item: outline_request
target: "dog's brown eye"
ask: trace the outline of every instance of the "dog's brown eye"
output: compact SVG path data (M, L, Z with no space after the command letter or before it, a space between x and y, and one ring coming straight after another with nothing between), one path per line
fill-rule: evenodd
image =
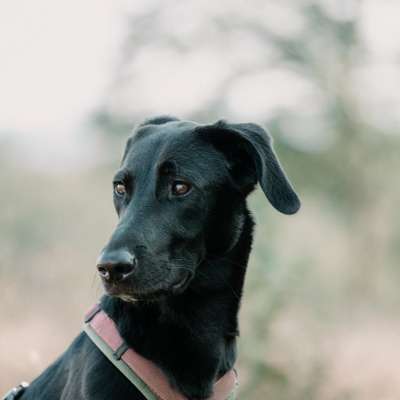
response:
M191 187L191 186L189 183L181 181L174 181L172 185L172 194L176 196L181 196L186 194L190 191Z
M120 183L119 183L115 185L114 190L115 192L118 196L122 196L126 194L126 186L124 184Z

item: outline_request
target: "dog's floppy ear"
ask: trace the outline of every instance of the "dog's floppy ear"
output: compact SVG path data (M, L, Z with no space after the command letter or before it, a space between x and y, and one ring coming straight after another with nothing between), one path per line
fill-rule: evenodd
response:
M279 211L285 214L294 214L300 209L300 203L299 199L280 164L272 146L272 140L268 133L260 126L252 123L232 124L222 120L212 125L199 126L196 130L226 156L230 170L236 183L245 195L251 192L258 181L267 198L274 207Z

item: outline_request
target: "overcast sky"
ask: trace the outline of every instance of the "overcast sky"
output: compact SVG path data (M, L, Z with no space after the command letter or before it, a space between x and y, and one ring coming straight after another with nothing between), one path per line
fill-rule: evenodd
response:
M81 156L78 150L77 139L88 116L103 100L113 76L113 68L117 61L125 33L127 9L142 7L150 1L100 0L0 0L0 139L11 132L24 147L42 155L44 150L52 152L62 161L73 161ZM357 76L361 90L374 91L377 95L365 96L368 108L381 110L382 104L400 115L399 78L400 46L400 25L398 21L400 14L400 2L396 0L366 0L363 7L362 30L367 44L375 61Z
M123 36L125 23L123 2L116 0L70 0L66 1L46 0L0 0L0 135L7 135L11 132L25 146L35 152L45 148L62 156L74 150L75 157L79 157L77 138L85 120L93 109L100 104L112 76L113 68Z

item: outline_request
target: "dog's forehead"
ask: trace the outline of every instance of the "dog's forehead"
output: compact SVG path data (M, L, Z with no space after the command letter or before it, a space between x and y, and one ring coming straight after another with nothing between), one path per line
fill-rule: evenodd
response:
M139 130L132 138L123 163L124 167L138 173L152 170L166 161L174 161L179 168L180 172L188 174L195 179L206 180L206 178L214 180L220 180L224 170L224 158L212 145L202 139L196 129L199 125L195 123L187 121L176 121L165 124L146 126ZM207 176L203 176L206 172Z
M159 153L160 151L164 152L185 144L189 144L196 140L195 128L199 125L195 123L183 121L174 121L160 125L150 125L140 128L132 138L133 150L135 152L148 150Z

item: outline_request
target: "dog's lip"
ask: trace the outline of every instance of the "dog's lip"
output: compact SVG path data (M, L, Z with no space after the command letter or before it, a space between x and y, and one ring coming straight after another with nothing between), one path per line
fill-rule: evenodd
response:
M119 295L113 295L116 297L124 301L125 302L132 303L134 303L140 300L132 296L128 295L121 294Z
M136 290L129 289L115 284L111 284L104 281L104 288L108 295L119 298L124 301L130 302L134 302L144 300L151 300L155 301L169 295L173 294L173 295L181 293L188 287L193 277L193 273L189 271L185 271L185 273L182 278L168 287L151 290L148 291L135 289Z
M187 272L183 279L179 280L177 283L173 284L171 288L174 293L181 292L185 290L189 284L192 278L193 274L189 272Z
M124 301L124 302L133 303L140 301L149 301L156 300L162 297L166 293L161 290L155 290L150 292L134 291L128 291L120 290L115 287L106 287L105 289L107 294L112 297L118 298Z

